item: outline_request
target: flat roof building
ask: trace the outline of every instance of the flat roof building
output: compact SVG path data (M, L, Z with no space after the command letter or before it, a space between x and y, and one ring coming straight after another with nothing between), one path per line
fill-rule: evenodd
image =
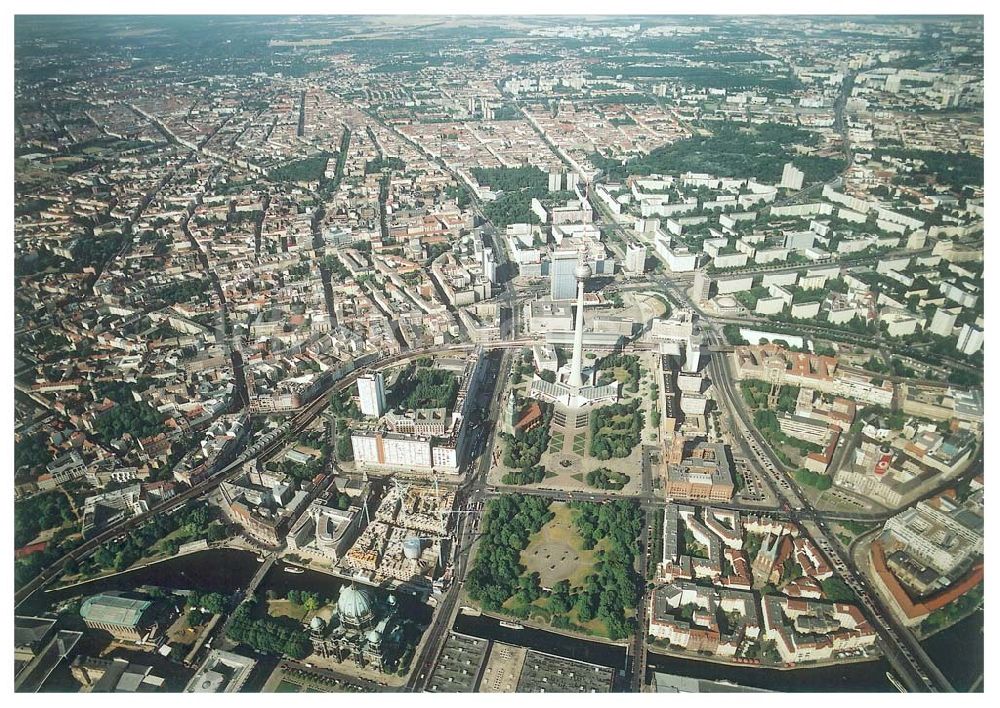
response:
M256 660L238 654L217 649L212 649L185 688L185 692L204 693L236 693L240 691L256 665Z
M614 668L598 665L528 649L525 656L516 690L517 693L606 693L611 691L614 677Z
M490 644L489 640L469 636L452 631L449 634L426 688L428 692L469 693L477 691L479 679Z

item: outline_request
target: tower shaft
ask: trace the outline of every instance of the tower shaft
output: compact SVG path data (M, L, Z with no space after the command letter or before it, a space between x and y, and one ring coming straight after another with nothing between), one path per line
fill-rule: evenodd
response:
M574 338L573 353L571 365L571 371L568 383L571 387L580 388L584 385L582 374L583 342L583 332L584 320L583 316L584 302L584 279L579 279L577 285L577 307Z

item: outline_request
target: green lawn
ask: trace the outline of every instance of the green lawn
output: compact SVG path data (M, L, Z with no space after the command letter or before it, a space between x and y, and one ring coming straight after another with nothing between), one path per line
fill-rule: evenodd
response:
M606 548L608 543L602 540L594 549L585 550L573 524L572 511L567 504L553 503L551 509L556 517L530 538L527 548L521 553L520 561L527 569L527 573L540 572L542 587L550 587L562 579L568 579L572 587L582 587L586 577L591 573L597 551Z

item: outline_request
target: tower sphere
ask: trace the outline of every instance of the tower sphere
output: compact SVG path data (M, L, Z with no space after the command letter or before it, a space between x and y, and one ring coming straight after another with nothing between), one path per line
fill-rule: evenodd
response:
M592 276L592 270L588 263L582 263L576 267L574 271L574 274L577 280L586 280Z

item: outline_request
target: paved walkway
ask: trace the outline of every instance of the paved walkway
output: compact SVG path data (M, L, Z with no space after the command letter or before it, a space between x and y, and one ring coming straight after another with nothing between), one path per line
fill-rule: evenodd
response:
M579 453L574 450L574 446L580 436L586 436L589 422L589 412L567 409L559 412L563 415L553 416L553 432L561 432L564 436L561 452L565 455L574 455L579 458ZM560 419L564 420L563 424L558 424Z

